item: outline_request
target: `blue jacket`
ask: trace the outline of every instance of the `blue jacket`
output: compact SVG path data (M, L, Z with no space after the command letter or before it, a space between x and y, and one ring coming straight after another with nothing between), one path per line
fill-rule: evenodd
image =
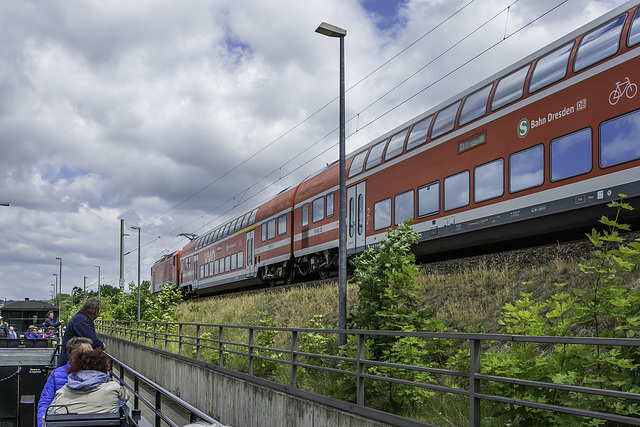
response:
M78 312L69 322L66 328L61 345L60 354L58 360L58 366L62 366L68 363L68 357L66 347L68 340L74 337L85 337L92 340L92 347L95 348L103 347L103 342L97 338L93 322L89 317L81 312Z
M56 391L64 386L68 381L67 369L69 365L68 363L64 366L58 367L51 372L44 387L38 402L37 418L38 422L38 427L42 427L43 423L43 418L49 405L50 405L53 400Z

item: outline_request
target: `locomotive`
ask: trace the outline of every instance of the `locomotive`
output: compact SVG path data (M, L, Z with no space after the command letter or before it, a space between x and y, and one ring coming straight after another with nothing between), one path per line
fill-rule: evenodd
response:
M640 201L640 96L638 92L640 61L640 8L635 0L616 9L376 139L347 156L347 256L354 256L368 247L377 247L387 229L413 217L412 228L422 236L412 250L419 256L526 239L541 234L553 234L589 226L607 211L606 204L625 193L629 203ZM189 242L183 249L167 256L152 266L152 289L155 293L166 283L180 286L184 293L202 295L279 281L290 283L312 276L326 277L336 272L338 256L338 208L339 170L337 161L246 213L220 225ZM638 221L637 213L629 218Z

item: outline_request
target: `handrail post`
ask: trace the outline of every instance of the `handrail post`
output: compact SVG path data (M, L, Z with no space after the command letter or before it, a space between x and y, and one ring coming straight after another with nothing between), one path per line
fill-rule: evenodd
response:
M358 334L357 337L357 391L356 389L357 397L357 404L364 407L364 388L365 390L364 378L362 375L364 372L364 364L363 362L365 357L364 350L365 342L365 338L363 334Z
M297 388L297 362L298 340L298 336L297 331L293 331L291 339L291 385L293 388Z
M165 331L164 335L165 347L165 351L168 351L168 329L169 323L165 323Z
M155 415L155 426L159 427L162 425L161 422L162 421L160 416L162 404L162 394L157 389L155 392L155 410L156 408Z
M196 360L200 360L200 325L199 323L196 327Z
M138 321L136 321L137 328L136 329L136 343L139 344L140 344L140 322Z
M219 339L218 343L219 347L219 366L223 368L223 348L224 350L223 343L223 328L221 325L219 328Z
M476 374L480 374L480 363L481 343L480 339L469 339L470 349L470 374L469 387L470 409L470 427L479 427L481 419L480 416L481 399L476 397L476 393L480 393L480 380L476 378Z
M183 332L182 334L183 329L183 325L181 323L179 326L179 332L178 330L179 339L178 337L179 343L178 354L181 355L182 355L183 337Z
M253 328L249 328L249 346L248 353L249 357L248 368L248 374L253 377L253 344L254 330Z
M157 323L154 323L153 339L153 343L154 349L156 349L157 343Z

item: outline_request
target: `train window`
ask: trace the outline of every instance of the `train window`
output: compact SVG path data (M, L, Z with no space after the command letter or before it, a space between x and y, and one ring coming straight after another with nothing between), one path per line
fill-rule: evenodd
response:
M253 225L255 223L256 215L257 217L258 208L257 208L252 211L248 226L249 225Z
M215 233L215 241L219 240L220 238L222 228L218 228Z
M242 220L241 227L242 228L243 228L247 227L250 217L250 213L246 213Z
M225 260L224 271L227 272L231 270L231 256L229 255L228 254L225 258Z
M350 178L362 172L365 158L367 153L367 151L363 151L355 156L349 168L348 177L349 178Z
M418 188L418 216L422 217L438 213L440 209L439 203L440 197L440 183L436 181Z
M399 194L394 197L394 222L396 225L403 222L408 219L414 216L414 191L410 190L403 193Z
M433 127L431 131L431 138L433 139L446 133L452 130L454 127L456 115L460 105L461 101L458 101L453 104L440 110L437 115L434 122Z
M573 41L540 58L534 67L529 85L529 92L532 93L562 79L566 76L570 56L574 43Z
M334 195L335 194L331 193L326 195L326 217L328 218L333 216L334 214Z
M230 223L226 224L224 228L223 235L222 237L227 237L225 236L229 235L229 231Z
M640 8L638 8L634 14L633 21L631 25L629 30L628 41L628 46L632 46L640 42Z
M349 237L353 237L354 236L355 228L355 221L354 217L355 213L354 201L354 197L350 197L349 200L349 207L348 205L349 213Z
M385 155L385 161L389 160L401 154L403 150L404 144L405 139L409 129L407 128L401 132L391 137Z
M284 214L278 217L278 235L282 235L286 234L287 230L287 223L286 219L288 214Z
M386 140L377 144L372 147L368 156L365 169L367 170L378 165L382 162L382 155L386 144Z
M267 240L275 238L276 232L276 220L275 218L270 220L267 223Z
M591 127L577 132L552 140L550 144L550 159L551 181L556 181L589 172L592 168L592 136Z
M218 275L219 273L219 260L216 260L214 263L214 275Z
M301 212L301 225L304 227L309 225L309 211L308 213L309 207L309 203L304 203L306 204L302 205Z
M235 232L239 231L242 227L242 217L241 217L237 219L236 228L235 226L234 232Z
M636 111L600 124L600 165L604 168L640 158L640 144L638 144L638 135L640 135L640 109Z
M529 64L500 79L497 85L492 99L491 108L494 111L506 105L519 99L523 96L525 80L531 64Z
M430 116L413 125L411 129L409 137L407 141L406 148L407 151L416 147L426 142L427 138L427 134L431 123L433 119L433 116Z
M513 154L509 157L509 191L513 193L538 186L542 185L544 181L544 149L542 145L538 145Z
M263 242L267 240L267 223L263 223L261 229L261 241Z
M628 14L624 14L619 17L586 34L581 41L576 54L574 62L574 70L579 71L615 54L619 48L621 33Z
M322 197L315 199L312 203L312 222L316 222L320 221L325 218L324 217L324 197Z
M230 270L234 270L236 269L237 259L237 254L234 254L230 256Z
M206 266L202 265L200 267L200 274L199 278L203 278L205 277L204 274L204 267Z
M378 230L385 229L391 226L391 197L378 202L374 203L374 230Z
M472 94L467 97L462 107L459 119L459 125L461 126L483 116L486 112L487 107L487 103L493 84L492 83Z
M469 205L469 171L467 170L445 178L443 187L444 191L444 210L448 211Z
M239 251L237 255L237 267L240 269L244 267L243 263L244 261L244 253L243 251Z
M204 276L201 277L208 277L209 275L209 265L207 262L204 266Z
M479 166L474 169L474 202L477 203L502 196L504 193L504 160L501 158Z
M234 233L237 221L237 220L238 219L234 220L230 223L229 234L233 234Z

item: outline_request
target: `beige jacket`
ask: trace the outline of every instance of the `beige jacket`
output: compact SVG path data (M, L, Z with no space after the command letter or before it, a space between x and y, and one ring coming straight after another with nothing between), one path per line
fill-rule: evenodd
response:
M51 405L63 405L67 406L69 413L85 414L104 413L112 413L116 412L118 399L125 401L129 400L130 395L127 389L120 385L118 381L112 379L89 391L76 391L68 388L66 385L57 391ZM56 413L66 413L65 409L58 409Z

